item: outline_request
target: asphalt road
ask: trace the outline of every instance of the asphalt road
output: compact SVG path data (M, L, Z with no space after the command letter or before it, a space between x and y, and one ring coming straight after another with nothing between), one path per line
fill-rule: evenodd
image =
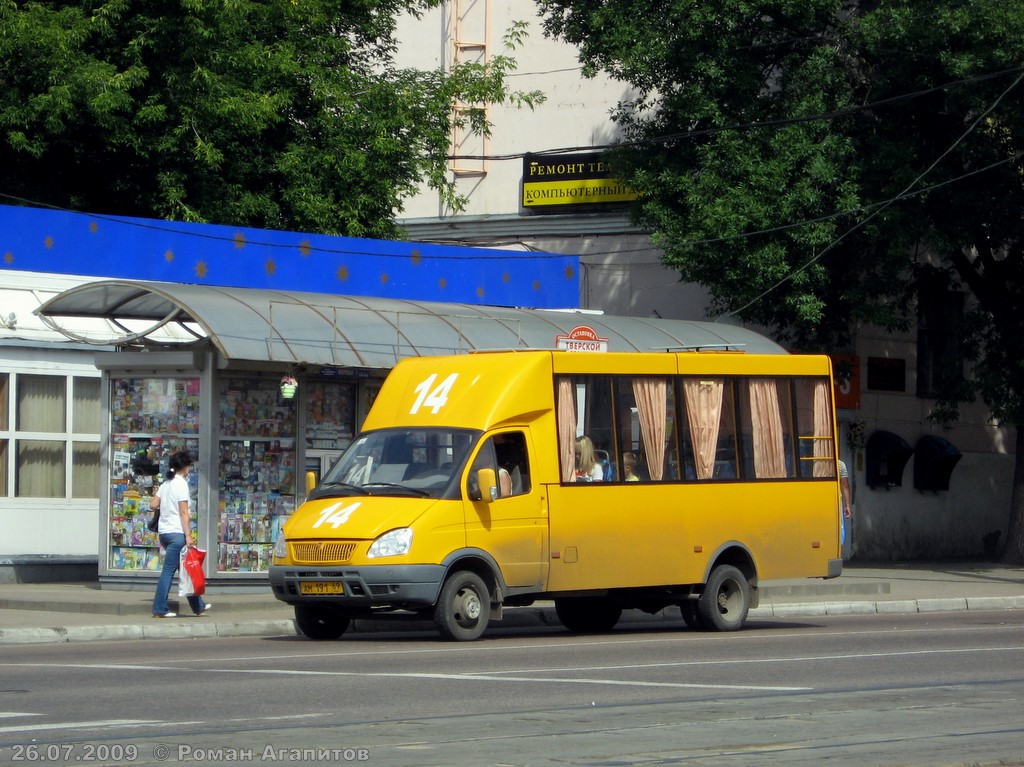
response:
M318 644L301 638L237 638L11 646L0 657L0 764L117 764L206 763L497 766L736 765L922 765L1024 765L1024 610L896 616L850 616L776 622L753 621L747 631L712 635L668 628L619 630L599 636L575 636L558 629L508 631L466 645L440 641L431 633L374 635Z

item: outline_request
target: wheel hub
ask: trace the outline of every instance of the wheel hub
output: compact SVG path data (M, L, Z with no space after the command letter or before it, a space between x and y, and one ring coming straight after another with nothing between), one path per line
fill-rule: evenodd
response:
M478 595L475 591L469 590L465 590L459 593L459 607L458 614L461 619L465 621L474 622L478 620L482 612L482 606Z

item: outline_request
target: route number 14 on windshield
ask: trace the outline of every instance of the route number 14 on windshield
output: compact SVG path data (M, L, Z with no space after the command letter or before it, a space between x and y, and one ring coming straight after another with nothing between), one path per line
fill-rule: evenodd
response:
M450 391L458 376L457 372L451 374L435 387L434 384L439 374L434 373L429 376L416 386L414 390L418 395L409 412L411 414L417 414L422 407L430 407L432 414L437 414L442 407L446 405Z

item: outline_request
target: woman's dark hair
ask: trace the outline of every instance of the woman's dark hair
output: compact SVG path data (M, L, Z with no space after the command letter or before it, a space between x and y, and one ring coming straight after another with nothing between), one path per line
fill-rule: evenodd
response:
M193 465L193 461L190 455L184 451L173 453L169 460L169 464L170 470L167 476L168 479L174 476L175 473L185 467Z

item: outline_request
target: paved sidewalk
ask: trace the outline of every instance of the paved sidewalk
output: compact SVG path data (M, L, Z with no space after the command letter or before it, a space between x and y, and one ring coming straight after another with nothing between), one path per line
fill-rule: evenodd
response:
M266 592L246 593L213 587L205 598L214 606L206 616L192 617L183 598L179 601L186 614L174 619L153 619L150 613L152 594L150 590L121 590L92 583L0 584L0 644L227 636L296 636L291 608L273 598L268 585ZM761 584L761 605L750 612L750 620L830 615L916 613L943 611L1024 609L1024 568L984 562L848 564L840 578L829 580L768 581ZM539 602L530 607L506 609L500 626L559 626L551 602ZM402 629L433 630L429 622L354 621L352 630L359 632ZM671 608L654 615L628 610L622 621L633 623L682 622L678 609Z

